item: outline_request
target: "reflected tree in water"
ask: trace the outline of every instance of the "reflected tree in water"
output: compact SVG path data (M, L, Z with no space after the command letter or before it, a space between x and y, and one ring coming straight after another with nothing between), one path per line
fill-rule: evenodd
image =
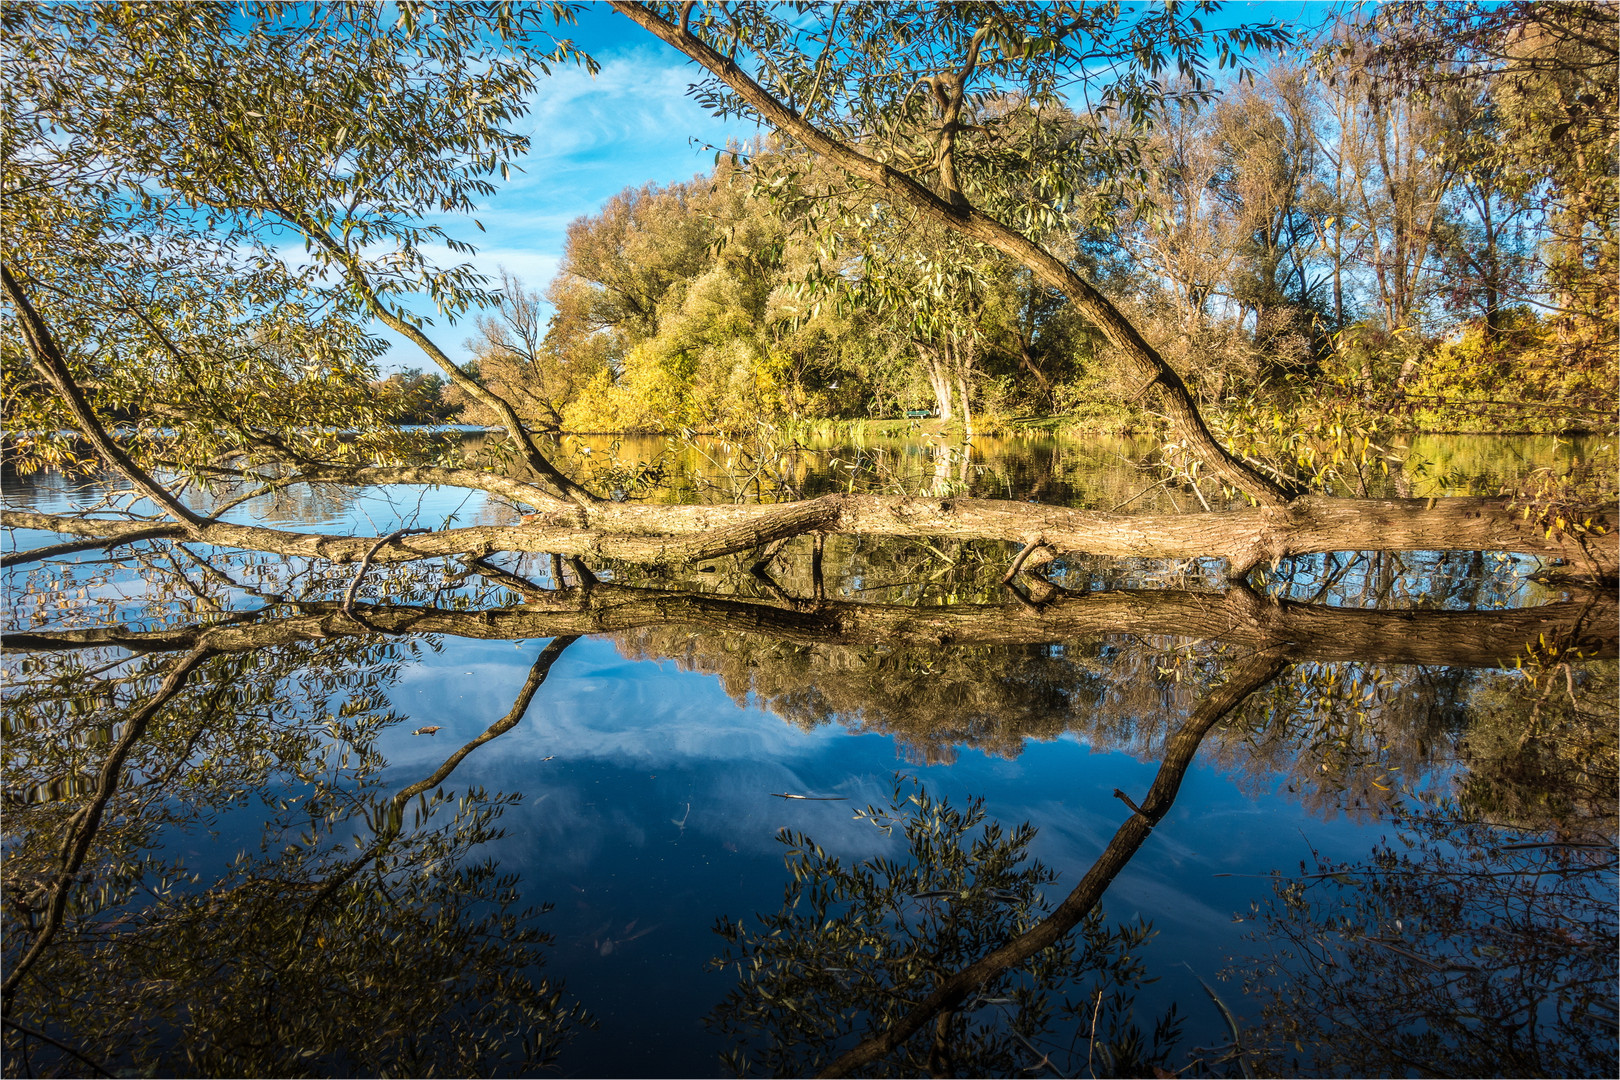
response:
M1572 660L1543 652L1540 657L1531 656L1514 671L1494 672L1472 699L1469 729L1458 750L1468 772L1457 780L1458 800L1486 819L1554 832L1564 839L1612 838L1615 830L1615 803L1620 781L1620 735L1615 724L1614 705L1620 694L1620 667L1612 661Z
M1281 1075L1606 1076L1616 1073L1616 851L1612 841L1567 841L1470 820L1454 804L1443 803L1396 817L1396 838L1360 861L1338 863L1318 857L1314 867L1275 881L1275 896L1254 914L1263 929L1252 938L1265 955L1242 972L1246 989L1264 1001L1264 1020L1249 1038L1269 1051L1267 1065Z
M1210 742L1236 767L1322 771L1319 792L1365 777L1376 791L1426 763L1434 705L1500 705L1499 736L1475 742L1483 756L1511 737L1602 780L1602 744L1575 738L1597 713L1572 695L1612 688L1615 633L1611 594L1510 611L1377 610L1269 597L1243 586L1087 592L1026 576L1030 591L998 604L985 562L966 550L951 590L984 587L982 598L939 606L830 599L826 585L873 580L881 547L859 553L860 575L826 559L839 545L813 549L810 579L742 595L632 585L554 567L549 589L485 560L348 569L315 562L196 553L172 543L138 558L139 592L125 601L63 605L71 593L110 589L111 572L43 567L29 577L38 597L4 636L17 677L7 691L7 1062L38 1071L76 1071L81 1053L104 1067L216 1073L507 1072L546 1063L582 1015L536 972L544 941L511 880L477 858L510 800L475 789L457 797L441 787L463 758L518 723L571 634L609 633L650 655L675 655L808 724L851 715L924 751L964 742L1004 752L1062 733L1162 761L1148 792L1124 793L1115 837L1061 903L1045 905L1051 873L1027 860L1028 830L996 831L975 803L959 811L920 794L871 815L906 835L911 859L843 866L797 835L788 907L760 930L724 925L743 984L714 1017L745 1044L735 1065L778 1071L1086 1071L1126 1071L1162 1062L1174 1026L1133 1033L1129 996L1140 980L1140 928L1106 930L1098 913L1103 894L1168 813L1191 761ZM386 710L387 687L443 634L483 641L549 639L510 712L415 783L385 790L377 737L399 720ZM260 841L214 881L201 881L185 864L194 836L243 824ZM1529 674L1462 674L1527 649ZM906 583L876 579L877 588L914 602Z
M1028 852L1037 830L1027 822L1010 829L986 817L982 799L970 799L960 810L915 783L898 780L889 806L856 812L876 827L904 838L903 857L867 859L847 866L802 833L783 831L789 880L781 912L756 917L756 926L721 918L715 930L728 944L715 966L737 970L739 982L710 1016L710 1025L738 1041L726 1061L737 1074L808 1075L868 1036L886 1030L945 978L1038 924L1052 910L1044 892L1058 876ZM855 1075L989 1076L1041 1072L1088 1063L1109 1075L1133 1075L1165 1062L1181 1028L1173 1010L1145 1033L1132 1014L1133 995L1149 976L1139 954L1152 932L1145 923L1108 927L1101 909L1093 909L1074 932L980 985L972 996L943 1012L924 1031Z
M176 657L106 656L107 650L27 659L7 696L7 778L5 1057L7 1073L83 1075L85 1070L257 1076L491 1074L528 1071L551 1062L569 1033L589 1020L540 970L550 938L537 925L542 909L523 906L516 881L478 852L500 834L499 817L516 798L472 788L457 794L440 786L466 753L518 723L567 638L542 651L513 710L428 777L389 795L376 738L400 719L386 710L383 690L420 644L368 635L316 644L297 642L218 656L198 648ZM248 829L237 859L211 880L188 868L188 855L207 835Z

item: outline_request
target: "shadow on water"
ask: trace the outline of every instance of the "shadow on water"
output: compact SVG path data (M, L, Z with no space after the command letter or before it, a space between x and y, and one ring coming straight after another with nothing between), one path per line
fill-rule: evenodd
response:
M834 540L785 549L764 569L730 558L675 578L604 565L594 586L542 558L375 567L346 612L352 569L161 542L9 570L5 706L4 1047L8 1075L459 1075L761 1072L884 1075L1607 1074L1615 1055L1615 596L1536 584L1520 565L1476 554L1327 555L1231 582L1216 566L1070 560L1001 584L1010 552L1000 545ZM1188 849L1240 833L1198 818L1237 809L1287 833L1317 821L1306 860L1283 838L1222 863ZM1224 972L1190 948L1164 957L1153 941L1213 936L1190 902L1203 891L1243 902L1219 945ZM633 917L616 900L620 873L646 894ZM353 504L272 510L352 519ZM1144 891L1153 875L1186 877L1177 893ZM685 876L653 877L653 862L682 859ZM897 749L917 781L887 779ZM1200 970L1163 994L1183 957Z

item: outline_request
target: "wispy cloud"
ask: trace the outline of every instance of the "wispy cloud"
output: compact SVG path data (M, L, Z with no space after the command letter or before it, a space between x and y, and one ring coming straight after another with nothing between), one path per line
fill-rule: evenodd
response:
M539 85L529 115L516 126L532 136L531 152L474 215L485 228L481 233L467 216L434 218L453 236L480 248L472 257L440 252L446 265L466 261L493 279L502 265L536 289L551 281L561 261L568 223L595 212L612 196L627 187L686 180L713 167L713 148L758 134L755 126L714 118L685 94L696 70L669 51L652 45L631 45L597 52L602 69L594 77L577 68L561 68ZM383 332L394 345L382 364L386 370L421 365L414 347ZM460 327L442 331L440 344L453 358L465 359ZM432 318L431 306L424 300L414 308Z

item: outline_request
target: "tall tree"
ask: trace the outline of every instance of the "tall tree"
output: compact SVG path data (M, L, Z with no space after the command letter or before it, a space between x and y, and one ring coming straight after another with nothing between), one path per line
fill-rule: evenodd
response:
M1281 338L1292 331L1310 332L1308 311L1317 304L1320 285L1313 268L1317 230L1308 202L1311 182L1317 171L1314 117L1305 91L1306 75L1301 70L1273 67L1264 79L1236 88L1215 109L1216 137L1225 168L1221 193L1232 205L1243 238L1237 249L1241 266L1230 289L1240 308L1253 313L1255 339L1260 348L1273 351Z
M512 274L502 271L498 305L493 315L481 315L476 323L481 336L467 342L479 384L511 403L522 418L549 430L561 429L563 409L590 380L607 368L605 349L592 347L599 339L591 337L564 352L546 324L541 295ZM493 414L479 418L494 421Z
M1214 115L1191 100L1169 103L1150 143L1151 161L1145 172L1142 204L1122 207L1122 215L1135 219L1136 233L1141 238L1138 263L1164 285L1182 332L1194 335L1203 329L1212 315L1211 303L1229 293L1243 237L1230 200L1220 198L1222 182L1228 167L1215 138Z
M1456 177L1456 160L1445 153L1447 135L1461 120L1467 107L1455 93L1405 93L1391 86L1385 55L1364 31L1349 27L1319 57L1324 76L1341 86L1350 99L1354 122L1338 126L1341 159L1351 164L1345 207L1364 241L1363 254L1372 278L1372 292L1386 330L1393 332L1418 331L1434 285L1432 252L1445 203ZM1416 373L1414 368L1401 372L1402 383Z
M1504 211L1511 221L1515 203L1528 199L1533 217L1541 217L1537 267L1511 285L1556 318L1563 347L1561 362L1599 371L1611 362L1620 307L1620 236L1617 232L1620 131L1620 13L1612 4L1579 1L1439 4L1413 1L1381 7L1373 19L1376 41L1373 71L1384 97L1450 98L1466 105L1447 126L1457 136L1459 172L1473 185L1469 195L1482 252L1470 261L1475 272L1495 284L1504 276L1503 263L1516 270L1530 269L1503 250ZM1489 135L1468 140L1481 122L1490 124Z
M1021 263L1070 300L1105 337L1147 387L1159 386L1166 411L1194 449L1225 482L1266 504L1286 503L1295 486L1233 457L1212 436L1183 380L1097 288L1031 236L1054 220L1072 193L1075 159L1123 181L1136 175L1147 122L1173 95L1207 96L1208 46L1223 67L1242 49L1279 42L1286 36L1275 24L1207 34L1196 16L1204 7L1164 6L1137 20L1116 7L1058 4L812 6L789 22L778 9L615 2L614 8L701 64L712 78L700 93L720 111L756 117L843 172L851 184L890 202L901 202L945 228ZM963 108L990 89L1018 92L1024 110L1048 105L1062 89L1094 99L1092 118L1063 154L1029 154L1024 170L1049 197L1033 201L997 183L1008 162L991 136L1002 119L968 125ZM1191 90L1169 92L1159 77L1169 69L1189 80ZM1115 112L1131 123L1111 126L1100 118ZM737 61L751 56L757 77L746 73Z

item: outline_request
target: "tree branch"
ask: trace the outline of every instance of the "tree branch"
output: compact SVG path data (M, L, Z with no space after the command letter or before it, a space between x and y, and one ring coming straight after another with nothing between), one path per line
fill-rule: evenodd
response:
M377 294L360 262L345 246L332 239L325 229L306 215L289 212L289 220L336 259L362 297L372 315L418 347L465 393L496 412L511 439L530 467L571 501L585 506L603 501L558 470L534 442L509 402L493 393L469 376L417 327L390 311Z
M392 813L379 813L375 819L382 824L365 852L341 871L328 878L313 897L305 911L298 938L301 946L319 909L346 883L374 860L399 835L404 809L412 799L441 785L465 758L476 749L514 727L523 718L554 663L578 637L558 637L547 644L537 658L511 709L482 733L462 746L428 777L402 789L390 801Z
M63 555L96 548L110 548L150 539L177 538L189 535L182 526L166 526L135 531L113 540L101 538L91 538L33 549L10 552L0 556L0 568L53 558Z
M1593 525L1608 530L1597 536L1532 528L1501 499L1458 497L1435 500L1302 497L1285 508L1254 507L1210 513L1136 515L1068 509L1014 501L835 494L783 505L646 505L607 503L527 516L522 524L463 527L390 542L374 555L379 563L499 551L541 552L654 565L679 565L749 551L785 537L824 532L893 537L942 537L1023 544L1030 535L1043 537L1047 551L1032 553L1026 562L1036 566L1064 553L1153 558L1225 558L1239 577L1255 566L1297 555L1353 550L1435 550L1512 551L1562 561L1606 582L1620 576L1620 534L1609 515L1595 510ZM210 521L192 537L208 544L347 563L361 560L377 538L299 532ZM120 542L153 529L152 523L65 517L8 509L0 514L0 525Z
M49 329L28 300L21 286L7 267L0 265L0 279L6 295L17 311L35 368L63 401L79 426L80 432L110 467L123 475L139 491L194 533L207 524L207 520L191 511L135 463L107 433L77 385Z
M1291 661L1440 665L1497 668L1540 638L1569 644L1589 660L1608 660L1620 653L1620 606L1607 589L1580 600L1502 611L1386 611L1271 600L1241 585L1221 593L1174 590L1123 591L1054 596L1033 613L1014 603L924 607L831 600L810 607L789 599L771 601L601 583L591 590L520 588L528 602L513 607L471 611L421 606L356 604L366 625L344 619L340 602L301 603L296 614L282 615L262 609L229 623L149 630L110 627L5 633L0 640L6 650L51 651L115 648L143 654L203 647L214 653L235 653L291 643L378 633L436 634L491 641L618 633L654 626L692 626L712 631L757 634L804 645L1020 645L1125 633L1196 638L1276 653Z
M426 529L399 529L379 539L367 552L356 571L346 592L342 606L343 613L352 617L354 604L360 585L373 562L376 554L382 547L406 535L432 532Z
M184 687L191 673L213 654L205 646L198 646L171 666L157 692L136 710L125 723L124 733L110 751L98 775L94 796L68 822L59 857L60 867L50 886L50 899L43 924L29 948L12 966L0 987L0 1008L9 1009L12 998L19 984L42 954L61 926L72 889L100 826L102 816L120 781L125 760L157 712Z
M0 1017L1 1023L25 1036L34 1038L53 1046L90 1066L102 1076L111 1077L115 1075L104 1066L70 1045L60 1041L49 1035L20 1024L9 1017Z
M1205 736L1218 723L1288 666L1277 652L1263 652L1243 662L1226 683L1208 694L1176 734L1168 740L1161 767L1142 805L1119 827L1109 845L1066 899L1044 921L942 981L926 999L890 1028L844 1053L818 1075L837 1078L861 1070L887 1056L934 1018L959 1004L987 982L1057 943L1090 913L1119 872L1123 870L1173 804L1183 778Z
M688 31L669 22L642 3L612 0L612 7L714 74L772 125L852 175L869 182L895 200L906 202L937 222L994 249L1024 265L1048 285L1064 295L1095 325L1143 380L1154 379L1161 384L1165 408L1175 426L1216 476L1265 505L1283 505L1305 489L1297 485L1281 485L1231 455L1214 439L1184 381L1149 344L1116 307L1093 286L1046 249L966 203L956 205L901 172L829 136L765 90L733 62Z
M991 27L987 24L976 31L971 40L962 66L951 78L940 76L931 84L941 111L941 127L940 140L936 153L936 164L939 173L941 188L950 204L959 210L968 207L956 173L954 154L956 136L961 129L960 116L965 97L965 88L977 65L980 48Z

